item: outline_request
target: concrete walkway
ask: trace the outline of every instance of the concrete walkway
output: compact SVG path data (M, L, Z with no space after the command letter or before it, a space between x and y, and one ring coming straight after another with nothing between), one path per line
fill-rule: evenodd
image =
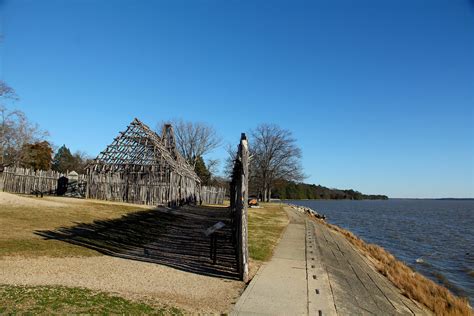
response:
M416 303L403 296L391 283L380 275L371 265L343 236L290 207L286 207L290 222L275 250L273 258L260 269L236 304L232 314L237 315L398 315L420 315L429 314Z
M277 246L271 261L262 267L247 288L237 303L232 314L237 315L261 314L274 315L305 315L322 310L329 312L334 310L329 301L318 300L316 292L308 292L308 263L307 250L306 223L305 216L288 208L287 212L289 216L290 222L285 231L280 242ZM311 279L312 287L319 281ZM318 310L314 310L316 301L318 305Z

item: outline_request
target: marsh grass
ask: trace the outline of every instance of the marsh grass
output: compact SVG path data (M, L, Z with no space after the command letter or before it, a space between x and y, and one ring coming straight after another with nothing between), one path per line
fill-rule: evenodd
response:
M166 306L158 308L139 302L130 301L120 297L100 292L79 288L71 288L60 286L22 286L0 285L0 314L102 314L169 315L183 315L182 311L176 308Z
M288 222L288 217L281 204L273 203L261 203L261 208L248 208L248 215L249 247L249 255L251 259L259 261L266 261L270 259L273 253L273 250L279 240L282 233Z
M365 242L352 233L337 226L320 221L330 228L342 234L367 257L373 262L380 273L385 276L396 286L400 289L405 296L423 304L436 315L472 315L472 311L466 298L461 298L454 295L447 289L439 285L416 272L402 262L397 260L394 256L381 247L373 244L369 244Z

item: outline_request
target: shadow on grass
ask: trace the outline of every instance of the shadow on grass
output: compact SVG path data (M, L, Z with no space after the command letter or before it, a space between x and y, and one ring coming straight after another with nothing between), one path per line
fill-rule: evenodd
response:
M236 253L232 243L232 235L229 208L186 206L179 209L161 208L128 214L118 219L95 221L91 223L81 223L71 227L62 227L52 231L38 231L34 233L48 239L55 239L93 249L107 255L161 264L182 270L199 274L234 279L238 279ZM227 225L219 231L217 242L217 260L215 265L210 258L210 237L205 236L204 231L218 221L222 221Z

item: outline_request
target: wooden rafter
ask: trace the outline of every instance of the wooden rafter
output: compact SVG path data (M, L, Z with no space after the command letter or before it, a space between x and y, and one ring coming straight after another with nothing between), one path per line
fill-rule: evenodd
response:
M199 183L201 181L192 168L180 154L176 149L175 140L172 126L168 124L163 127L163 138L158 135L142 122L135 118L125 131L121 132L105 150L101 152L93 162L87 167L91 171L99 171L103 170L112 171L121 171L125 172L135 170L140 166L147 167L156 167L156 170L170 169L175 173L192 179Z

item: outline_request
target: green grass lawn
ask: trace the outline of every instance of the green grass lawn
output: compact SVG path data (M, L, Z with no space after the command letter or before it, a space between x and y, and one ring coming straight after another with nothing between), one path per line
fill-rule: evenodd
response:
M249 224L248 228L249 234L249 255L251 259L262 261L266 261L270 259L274 249L284 229L288 223L288 219L282 205L277 203L260 203L261 208L249 208L248 212L249 218Z
M104 314L167 315L182 315L183 313L178 308L166 307L156 308L146 304L137 302L133 302L120 297L80 288L72 288L57 286L16 286L0 285L0 314Z

